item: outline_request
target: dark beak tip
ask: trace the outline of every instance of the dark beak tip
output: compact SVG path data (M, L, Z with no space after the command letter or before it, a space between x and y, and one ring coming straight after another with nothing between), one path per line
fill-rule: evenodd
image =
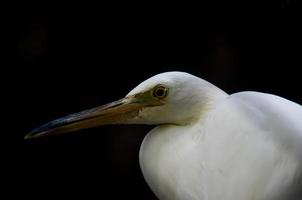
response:
M35 139L40 137L38 136L44 135L40 133L43 133L35 130L30 132L24 136L24 140Z
M36 137L36 136L30 133L24 136L24 140L29 140L37 138Z
M29 133L24 136L24 140L27 140L35 138L34 133Z

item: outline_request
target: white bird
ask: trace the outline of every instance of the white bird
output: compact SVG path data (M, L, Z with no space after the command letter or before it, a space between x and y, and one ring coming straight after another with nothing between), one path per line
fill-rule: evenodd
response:
M241 92L230 95L208 82L195 76L182 72L166 72L152 77L140 84L121 100L52 121L31 132L25 138L33 138L51 134L64 133L90 127L108 124L151 124L158 125L146 135L140 149L139 156L140 167L147 183L159 199L194 200L278 200L302 199L302 106L278 96L256 92Z

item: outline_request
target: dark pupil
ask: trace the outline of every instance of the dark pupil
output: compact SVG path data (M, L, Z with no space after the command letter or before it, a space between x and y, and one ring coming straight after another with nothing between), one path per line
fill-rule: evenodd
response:
M165 92L165 90L161 88L159 90L158 88L155 92L155 95L159 97L160 97L164 96Z

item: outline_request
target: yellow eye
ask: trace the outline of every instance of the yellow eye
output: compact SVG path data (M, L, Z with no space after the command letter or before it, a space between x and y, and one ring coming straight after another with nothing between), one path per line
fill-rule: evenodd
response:
M167 88L163 86L158 86L154 89L153 94L153 96L157 98L165 98L167 96L168 92L168 88Z

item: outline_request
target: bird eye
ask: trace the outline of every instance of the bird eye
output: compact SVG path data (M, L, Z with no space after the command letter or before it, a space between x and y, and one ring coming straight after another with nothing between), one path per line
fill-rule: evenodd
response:
M167 96L168 90L166 87L162 86L159 86L155 88L153 92L153 96L157 98L165 98Z

